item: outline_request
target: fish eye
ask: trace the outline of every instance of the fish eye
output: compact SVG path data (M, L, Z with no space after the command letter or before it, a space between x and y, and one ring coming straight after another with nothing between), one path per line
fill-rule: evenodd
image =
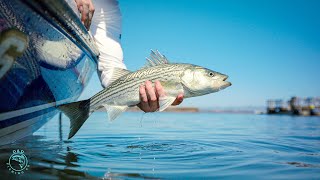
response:
M213 72L209 72L209 76L213 77L214 75L214 73Z

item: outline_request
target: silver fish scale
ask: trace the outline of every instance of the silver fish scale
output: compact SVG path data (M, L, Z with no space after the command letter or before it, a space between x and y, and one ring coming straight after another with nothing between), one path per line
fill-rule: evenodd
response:
M184 70L188 67L193 66L189 64L164 64L148 68L142 69L138 71L128 74L122 77L114 82L110 84L110 86L105 89L101 91L90 99L90 104L93 109L98 108L101 104L120 105L133 105L137 104L140 100L139 99L139 86L148 80L152 81L157 80L167 82L179 82L181 81L180 77Z

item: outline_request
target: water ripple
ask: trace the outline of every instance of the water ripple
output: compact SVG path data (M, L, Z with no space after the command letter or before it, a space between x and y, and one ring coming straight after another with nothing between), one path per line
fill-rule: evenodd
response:
M100 126L105 123L105 113L94 113L89 121L84 126L74 138L67 140L68 130L68 123L64 124L60 133L57 121L52 120L47 126L41 129L34 135L11 145L0 147L0 164L6 164L13 149L23 149L28 157L30 164L30 170L24 175L25 179L109 179L174 179L178 177L182 179L211 179L215 178L234 179L318 179L320 172L320 133L316 127L320 127L320 118L291 118L284 116L229 115L203 114L173 114L159 113L150 120L146 116L141 123L141 117L133 113L126 114L121 118L111 124ZM13 175L4 169L2 175L3 179L13 179ZM63 136L63 140L58 139Z

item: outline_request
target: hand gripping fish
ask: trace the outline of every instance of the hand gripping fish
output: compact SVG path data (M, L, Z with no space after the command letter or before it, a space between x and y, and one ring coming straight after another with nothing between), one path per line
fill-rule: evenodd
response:
M157 80L160 82L164 89L166 96L162 97L159 97L159 107L158 111L163 111L174 102L178 94L183 93L185 98L188 98L213 93L231 86L230 82L225 81L229 76L202 67L190 64L174 63L169 63L166 57L157 51L152 51L150 56L147 60L146 67L134 72L131 72L127 70L115 68L110 85L89 99L58 106L58 108L68 116L70 120L70 126L69 139L73 137L93 111L105 107L107 111L109 120L113 120L116 118L129 107L137 105L140 101L139 90L139 86L149 79L153 83Z

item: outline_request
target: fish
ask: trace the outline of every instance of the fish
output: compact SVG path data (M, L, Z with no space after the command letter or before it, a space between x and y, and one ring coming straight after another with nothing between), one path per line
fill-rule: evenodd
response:
M171 105L175 100L178 94L183 93L185 98L195 97L217 92L231 86L231 83L227 81L228 76L224 74L196 65L183 63L172 63L163 55L158 51L151 50L151 53L144 67L134 72L119 68L115 68L114 67L110 85L93 96L89 99L58 106L58 107L70 120L70 130L68 138L69 139L73 137L92 113L97 110L104 107L108 114L108 119L112 121L129 108L140 103L139 86L148 80L152 82L153 86L155 81L158 80L164 88L165 96L159 98L159 108L157 111L161 112Z

